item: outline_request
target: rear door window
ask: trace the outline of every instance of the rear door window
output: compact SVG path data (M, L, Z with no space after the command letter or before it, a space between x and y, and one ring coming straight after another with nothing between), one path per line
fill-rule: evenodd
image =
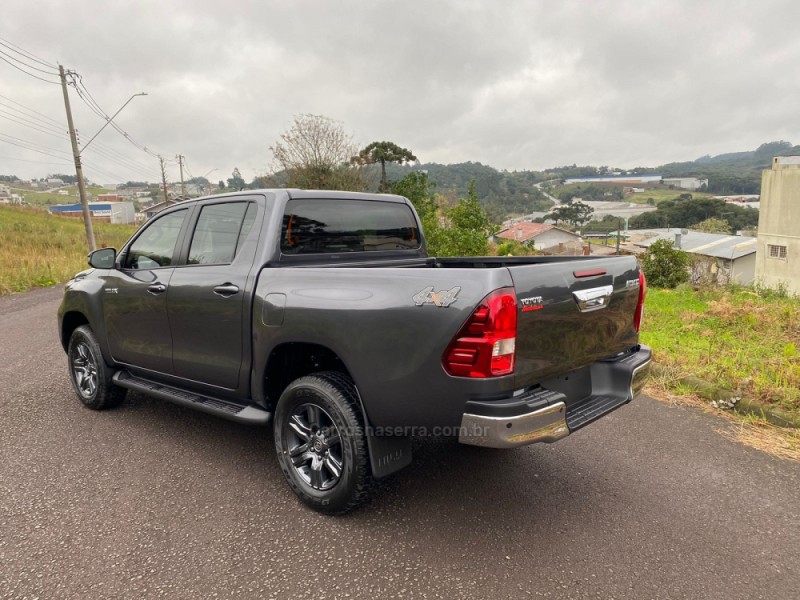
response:
M413 213L407 205L402 203L363 200L315 199L296 199L288 201L283 220L281 243L281 253L289 255L327 253L367 252L418 249L420 245L420 233Z
M191 243L188 260L188 264L206 265L211 264L231 264L243 240L247 235L254 222L255 214L255 204L246 202L227 202L220 204L212 204L203 206L197 221Z

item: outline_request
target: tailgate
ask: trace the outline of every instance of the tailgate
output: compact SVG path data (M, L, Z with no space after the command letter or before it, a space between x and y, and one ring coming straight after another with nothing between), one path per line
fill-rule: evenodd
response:
M520 308L516 342L516 385L521 387L538 383L544 379L574 370L628 349L638 343L638 335L634 327L634 314L638 303L639 283L639 270L635 257L615 256L544 264L509 266Z

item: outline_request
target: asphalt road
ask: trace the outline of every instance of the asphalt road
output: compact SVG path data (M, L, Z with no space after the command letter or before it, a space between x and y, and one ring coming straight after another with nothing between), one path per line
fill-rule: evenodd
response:
M61 289L45 289L0 300L0 598L228 598L232 597L287 598L657 598L800 599L800 467L726 440L716 432L729 425L713 416L643 398L561 442L509 451L481 450L441 440L419 440L413 467L390 478L367 507L344 518L322 517L300 506L285 484L273 456L270 432L233 424L132 393L120 409L98 413L83 408L70 389L64 355L56 339L55 314Z

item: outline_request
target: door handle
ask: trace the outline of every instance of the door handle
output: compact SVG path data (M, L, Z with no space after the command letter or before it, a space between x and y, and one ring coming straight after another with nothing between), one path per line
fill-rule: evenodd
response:
M239 292L239 287L233 284L227 283L215 287L213 290L215 294L224 297L229 297L234 295Z
M148 286L147 291L152 294L155 295L163 293L167 289L165 284L160 283L155 283Z

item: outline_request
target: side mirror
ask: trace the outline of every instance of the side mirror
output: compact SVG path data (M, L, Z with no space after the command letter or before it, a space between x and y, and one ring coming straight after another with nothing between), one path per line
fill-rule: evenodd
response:
M91 252L88 256L88 262L91 267L99 269L110 269L114 268L116 259L116 248L102 248Z

